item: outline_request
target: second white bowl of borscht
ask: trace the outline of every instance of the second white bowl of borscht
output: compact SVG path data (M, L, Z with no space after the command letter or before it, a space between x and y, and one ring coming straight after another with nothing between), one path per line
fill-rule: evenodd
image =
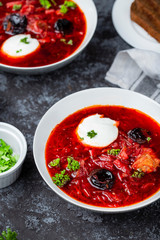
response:
M138 209L147 205L159 199L160 195L160 133L160 105L147 97L138 93L127 90L116 88L94 88L81 91L70 95L64 98L55 104L47 111L38 124L34 137L33 150L36 165L41 175L50 188L60 196L66 200L78 206L91 210L111 213L128 211Z
M8 0L4 1L2 0L0 8L1 15L0 22L0 68L7 71L19 73L37 74L51 71L64 66L72 61L87 45L90 41L95 31L97 23L97 11L94 2L91 0L33 0L28 1L28 0L13 1Z

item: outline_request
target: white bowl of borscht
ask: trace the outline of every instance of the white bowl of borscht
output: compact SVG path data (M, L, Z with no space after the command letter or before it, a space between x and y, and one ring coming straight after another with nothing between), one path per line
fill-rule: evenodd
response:
M32 0L22 0L16 1L12 0L2 0L0 4L0 10L1 14L0 21L0 69L15 73L36 74L47 72L57 69L71 62L87 45L90 41L95 31L97 23L97 11L94 2L91 0Z
M34 138L33 149L34 157L36 165L42 177L52 190L64 199L78 206L91 210L109 213L129 211L141 208L159 199L160 195L160 116L160 105L146 96L127 90L116 88L94 88L81 91L70 95L64 98L52 106L45 114L40 121L37 127Z

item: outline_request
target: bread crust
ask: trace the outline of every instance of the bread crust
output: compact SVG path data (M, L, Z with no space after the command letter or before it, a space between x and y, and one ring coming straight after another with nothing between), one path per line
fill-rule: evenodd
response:
M160 18L158 17L157 16L157 12L155 13L150 9L145 6L147 5L142 4L142 0L136 0L132 3L131 8L131 20L135 22L148 32L149 34L159 42L160 42ZM156 1L160 1L158 0L153 0ZM145 1L147 0L143 0Z
M135 1L138 6L138 3L145 8L151 11L153 15L156 15L160 17L160 0L135 0Z

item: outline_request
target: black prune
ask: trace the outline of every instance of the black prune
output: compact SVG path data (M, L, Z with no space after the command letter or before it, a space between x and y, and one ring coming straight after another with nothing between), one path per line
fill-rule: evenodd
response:
M140 128L135 128L133 129L128 132L128 136L134 141L140 144L146 143L147 142L147 138L150 136L150 132L148 130Z
M96 188L100 189L101 190L111 189L113 186L114 182L114 178L113 174L109 171L105 169L95 169L97 170L93 170L90 175L88 181L89 179L90 184Z
M68 34L72 33L73 29L73 23L70 21L66 19L58 19L55 24L54 26L55 30L62 33L63 34Z
M3 28L7 34L15 35L18 34L24 33L26 31L27 23L27 19L25 15L21 15L17 13L13 13L13 14L8 15L5 19L3 23Z

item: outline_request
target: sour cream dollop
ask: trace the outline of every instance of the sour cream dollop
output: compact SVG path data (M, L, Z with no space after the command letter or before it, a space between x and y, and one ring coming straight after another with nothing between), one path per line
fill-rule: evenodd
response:
M16 35L9 38L4 42L1 48L2 53L6 55L7 55L7 57L15 58L19 58L22 57L27 56L32 53L38 50L40 46L39 42L37 39L33 38L28 34L18 34L20 35Z
M83 119L78 126L76 130L76 135L77 133L78 137L83 144L95 147L105 147L109 145L118 138L118 131L117 122L109 118L104 118L103 115L97 114L93 114L95 115L92 115Z

